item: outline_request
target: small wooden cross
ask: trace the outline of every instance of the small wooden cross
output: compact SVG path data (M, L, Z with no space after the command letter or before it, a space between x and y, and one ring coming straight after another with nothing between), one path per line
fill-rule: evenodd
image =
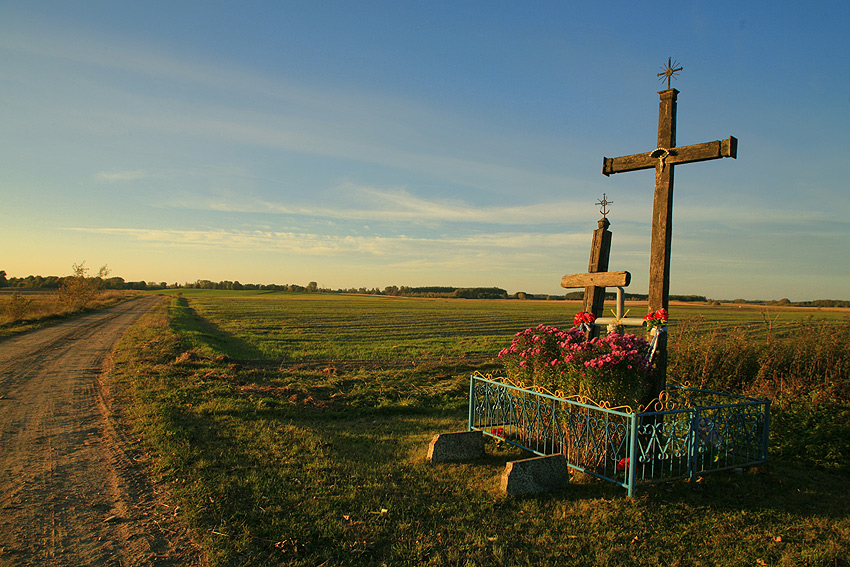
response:
M603 175L608 176L617 173L655 168L655 180L649 278L649 313L662 308L669 309L669 290L670 258L672 235L672 203L674 166L726 157L737 158L737 139L731 136L727 139L680 147L676 147L676 101L679 90L669 88L669 79L682 68L674 69L668 60L668 67L662 75L668 79L668 89L658 93L660 97L657 148L649 152L613 158L603 157ZM656 353L655 396L666 387L666 334L661 334Z
M614 202L607 200L607 196L603 192L603 198L595 204L601 205L600 212L603 218L598 221L598 228L593 233L590 258L588 268L588 273L584 274L567 275L562 278L561 286L567 288L584 287L583 310L592 314L597 318L601 316L604 308L605 288L609 286L621 286L628 285L630 276L627 272L607 273L611 244L610 222L606 217L609 211L606 207ZM598 336L598 328L591 326L588 338Z

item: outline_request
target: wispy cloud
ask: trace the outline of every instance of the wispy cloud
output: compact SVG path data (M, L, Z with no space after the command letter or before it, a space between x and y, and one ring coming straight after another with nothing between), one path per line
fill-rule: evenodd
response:
M380 256L406 256L413 252L420 253L424 250L429 250L433 253L444 254L446 248L479 250L488 249L508 250L549 249L584 243L587 239L587 234L514 233L510 232L429 238L343 235L339 236L307 233L260 230L186 230L164 229L100 228L88 228L76 227L65 230L123 237L133 240L155 243L167 246L200 247L211 247L227 249L249 249L253 251L286 251L311 255L328 255L358 253Z
M67 230L107 238L112 245L120 247L133 247L140 242L160 256L176 256L189 261L196 252L200 255L213 250L218 257L242 258L247 254L273 254L285 264L293 266L317 264L326 267L333 267L338 280L343 273L342 281L349 281L352 273L362 274L358 281L366 281L375 276L413 278L407 281L459 280L474 281L478 276L483 283L492 282L493 274L502 274L496 281L512 281L524 274L528 277L542 273L546 288L556 292L562 273L579 272L587 263L588 234L514 232L437 236L431 238L341 235L337 236L303 232L286 232L267 230L187 230L106 228L72 228Z
M573 149L553 147L553 140L517 139L518 132L495 132L492 125L472 124L469 118L444 108L438 111L425 103L359 87L317 88L279 76L262 76L217 62L198 61L145 44L109 43L62 30L53 35L35 31L25 34L7 30L9 34L0 34L0 46L46 60L61 68L72 66L78 78L63 89L83 88L76 98L84 102L92 91L99 94L101 103L91 105L82 126L121 134L128 131L166 137L167 144L190 138L221 144L257 147L354 161L409 171L463 186L505 195L541 191L557 191L578 185L575 178L558 171L547 171L518 159L517 144L523 144L523 154L550 153L573 157ZM72 130L81 127L79 117L62 116ZM168 86L153 92L148 85L151 80ZM137 74L133 81L115 79L121 77ZM20 81L28 80L21 70Z
M586 202L565 200L514 205L479 205L460 199L425 198L414 194L405 188L379 188L346 184L336 188L333 192L338 198L335 207L322 207L311 204L306 205L291 201L285 203L262 199L256 197L217 195L213 197L195 194L190 195L178 201L163 202L160 206L228 212L289 215L318 218L383 222L428 223L481 223L510 226L515 225L537 225L587 221L588 213L593 208Z
M797 207L793 208L782 208L766 206L760 206L755 210L743 207L729 207L712 205L700 206L685 206L680 205L673 208L677 217L686 222L711 222L738 226L742 228L753 225L763 226L769 224L791 226L807 225L812 227L833 222L847 222L841 210L826 210L808 209Z
M188 111L179 103L159 105L155 114L117 109L99 111L99 123L114 125L117 131L128 130L166 136L170 139L181 138L199 139L227 146L251 147L351 161L411 172L462 187L472 188L502 195L565 192L579 185L577 178L522 165L520 161L510 159L505 148L494 148L491 159L478 159L463 149L484 143L471 125L463 135L449 129L445 133L446 141L422 147L412 143L413 138L428 137L433 126L422 125L423 131L407 141L395 141L399 124L406 123L405 128L418 128L424 121L425 110L410 110L405 115L392 116L394 123L381 127L375 125L387 121L389 110L378 102L372 101L372 107L359 110L352 108L351 98L343 97L326 108L286 113L249 111L239 108L195 105ZM463 143L456 140L461 136L467 138ZM137 107L151 106L139 103Z
M95 173L93 177L95 180L105 182L128 182L143 179L150 176L148 173L142 170L112 170L110 171L103 171Z

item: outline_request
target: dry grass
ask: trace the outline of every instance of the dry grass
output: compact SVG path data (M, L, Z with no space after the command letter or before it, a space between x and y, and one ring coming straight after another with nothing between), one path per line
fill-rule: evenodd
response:
M60 319L104 308L128 298L127 292L111 290L100 292L94 298L82 305L68 303L61 298L57 291L16 291L4 290L0 295L0 337L11 335L43 326Z

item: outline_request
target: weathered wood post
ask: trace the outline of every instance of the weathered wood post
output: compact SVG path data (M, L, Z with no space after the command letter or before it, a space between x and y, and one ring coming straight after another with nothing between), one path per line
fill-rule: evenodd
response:
M607 218L607 205L613 203L608 201L604 193L603 198L597 204L602 206L600 210L602 217L598 222L598 227L593 233L591 250L588 268L588 273L599 273L608 271L612 235L609 230L610 222ZM597 318L601 317L604 309L606 288L599 286L590 286L585 288L583 302L583 310L592 314ZM599 328L591 325L588 338L599 336Z
M717 159L725 157L737 158L737 139L731 136L727 139L680 147L676 147L676 119L678 90L669 88L670 80L682 67L674 69L669 58L667 69L658 76L668 80L668 89L658 93L660 97L657 143L656 149L650 152L614 158L603 157L603 173L606 177L612 174L643 169L655 168L655 189L654 193L649 278L649 313L662 308L669 310L670 260L672 237L672 206L674 165ZM655 361L653 396L658 395L666 386L667 352L667 334L662 332L658 339Z

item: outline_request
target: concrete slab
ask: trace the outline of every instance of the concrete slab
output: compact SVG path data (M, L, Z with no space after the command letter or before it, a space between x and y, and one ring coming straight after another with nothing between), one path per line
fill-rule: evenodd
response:
M563 454L558 454L508 462L501 478L501 488L504 492L515 495L526 494L534 494L556 490L569 485L569 471L566 460Z
M482 431L464 431L460 432L446 433L435 435L429 446L427 459L432 462L454 462L478 459L484 456L484 437Z

